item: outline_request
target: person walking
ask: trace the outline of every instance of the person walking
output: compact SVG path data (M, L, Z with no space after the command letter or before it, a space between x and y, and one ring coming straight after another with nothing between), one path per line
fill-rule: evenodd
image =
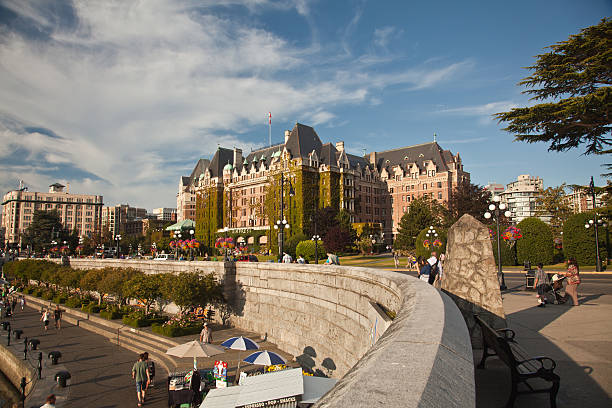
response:
M45 332L48 331L49 319L49 314L50 314L48 309L44 309L42 313L41 319L40 319L43 323Z
M537 296L538 307L544 307L546 303L546 293L549 289L548 276L543 270L543 264L539 263L535 272L534 285L537 291Z
M427 261L427 263L431 266L429 275L428 284L433 285L438 276L439 271L438 266L439 263L437 257L437 253L434 251L431 252L431 256Z
M209 327L207 323L205 322L202 330L200 334L200 342L205 343L212 343L212 331Z
M40 407L41 408L55 408L56 398L57 397L53 394L50 394L46 399L45 404Z
M26 304L26 300L24 296L22 296L24 295L20 296L20 303L21 309L23 312Z
M58 331L59 330L61 329L61 325L62 311L59 305L56 305L56 309L54 311L54 317L55 327Z
M145 362L147 363L147 369L148 367L150 381L149 385L152 389L154 387L155 369L155 364L151 359L150 361L148 352L145 352L144 355ZM147 388L148 390L148 385Z
M395 251L394 250L393 255L394 260L395 268L399 268L399 263L400 263L399 259L399 255L397 251Z
M571 297L573 302L573 306L579 306L578 297L578 286L581 282L579 271L579 267L577 262L575 258L570 258L568 261L568 268L565 274L567 282L566 293Z
M145 397L145 390L149 383L150 379L149 372L147 368L147 365L144 359L144 353L139 355L139 359L134 365L132 369L132 377L135 381L138 401L138 407L142 407Z

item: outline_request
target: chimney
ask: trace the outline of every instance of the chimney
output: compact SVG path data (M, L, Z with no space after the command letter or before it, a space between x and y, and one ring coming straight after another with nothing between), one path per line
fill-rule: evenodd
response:
M291 131L287 130L285 130L285 143L284 141L285 145L287 143L290 136Z
M344 151L344 141L339 141L341 142L336 142L335 147L336 145L336 149L340 152Z
M370 163L376 166L377 163L376 152L371 152L369 156L369 159Z
M242 154L242 150L238 148L234 147L233 156L233 164L234 168L242 167L243 159Z

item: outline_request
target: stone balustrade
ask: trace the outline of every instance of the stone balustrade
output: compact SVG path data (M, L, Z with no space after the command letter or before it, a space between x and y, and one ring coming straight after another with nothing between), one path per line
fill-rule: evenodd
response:
M465 322L455 304L448 296L422 281L399 273L356 267L263 263L240 263L90 259L70 259L73 268L131 267L147 273L212 272L224 282L226 297L235 309L231 321L237 327L256 332L295 356L305 369L340 379L337 385L317 403L319 407L376 406L397 407L475 407L475 395L472 350Z

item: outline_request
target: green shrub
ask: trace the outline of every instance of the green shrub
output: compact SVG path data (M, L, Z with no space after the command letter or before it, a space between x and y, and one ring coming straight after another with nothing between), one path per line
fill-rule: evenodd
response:
M417 257L421 256L425 259L431 258L431 252L436 251L438 255L445 252L446 248L447 236L446 231L436 227L434 229L438 235L438 237L433 236L427 237L426 235L428 232L429 228L423 229L417 236L415 243L415 251ZM437 239L442 242L442 246L434 246L433 243ZM429 247L424 246L423 244L426 239L430 242Z
M513 266L517 265L516 246L508 243L505 240L501 239L500 246L502 261L502 266ZM497 266L498 263L498 257L497 242L496 238L491 240L493 253L495 260Z
M53 297L52 301L57 304L65 304L68 298L65 294L60 294Z
M141 317L130 315L125 315L122 319L123 323L129 326L137 328L150 326L153 324L162 324L168 319L160 316L158 317L153 316L146 318L148 317Z
M67 307L76 308L81 308L81 307L83 303L83 299L73 296L74 297L70 297L66 300L65 304Z
M585 228L584 226L589 220L594 218L593 212L575 214L568 218L564 224L563 231L563 251L567 259L571 258L575 258L579 265L588 265L592 266L596 264L596 252L594 228ZM607 228L599 227L599 245L600 257L603 265L608 256L605 242L606 232Z
M188 335L197 334L201 332L202 326L200 325L183 327L171 325L166 326L162 324L158 323L152 323L152 332L163 335L167 337L178 337Z
M38 288L31 286L29 286L25 288L24 291L25 294L29 294L30 295L34 293L34 291Z
M45 300L52 300L55 296L55 292L52 290L46 289L48 290L43 290L40 297Z
M523 219L517 226L521 232L522 238L516 241L517 251L517 261L520 266L529 260L534 266L540 263L547 265L553 264L553 252L554 246L552 232L550 228L546 223L539 219L534 217Z
M297 245L301 242L308 240L308 238L302 233L298 233L293 235L286 239L284 243L283 250L290 255L295 259L296 255Z
M315 245L314 241L310 240L306 240L298 243L296 247L296 255L303 257L310 262L314 262L315 258ZM318 259L322 260L326 259L326 254L324 246L322 241L319 241L317 247L318 255Z
M101 310L100 313L100 317L105 318L103 319L111 320L118 319L123 317L123 313L122 312L114 311Z
M94 302L92 302L88 304L83 304L81 308L82 311L90 314L99 313L100 313L101 310L105 310L107 306L107 304L103 303L100 305Z
M37 287L31 292L32 296L39 297L39 298L42 297L42 296L45 291L43 288Z

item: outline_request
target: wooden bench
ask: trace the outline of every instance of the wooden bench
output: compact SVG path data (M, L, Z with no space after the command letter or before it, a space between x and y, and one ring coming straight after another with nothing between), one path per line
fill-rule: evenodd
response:
M484 369L486 359L491 356L497 356L510 368L512 381L511 394L506 404L507 408L513 407L517 395L532 393L549 393L550 407L556 408L556 396L559 389L560 377L554 373L556 362L548 357L531 357L514 341L515 333L509 328L495 330L476 314L475 319L482 331L484 348L482 359L476 368ZM528 381L535 378L540 378L552 383L551 388L534 389ZM518 386L522 382L528 389L519 391ZM489 353L490 348L494 353Z

